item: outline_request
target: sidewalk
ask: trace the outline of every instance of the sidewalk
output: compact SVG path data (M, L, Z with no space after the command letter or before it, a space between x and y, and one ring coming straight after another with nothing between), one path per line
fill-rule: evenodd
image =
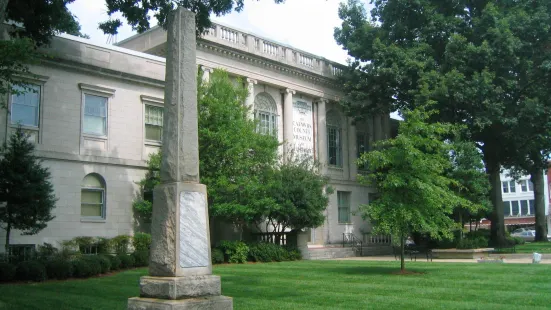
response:
M502 256L504 257L504 263L523 264L532 264L532 254L504 254L500 255L492 254L489 258L498 258ZM333 260L346 260L369 261L395 261L394 256L366 256L362 257L357 257L339 258ZM432 263L477 263L477 259L443 259L433 258ZM551 255L547 253L547 257L543 256L540 264L551 264ZM416 261L430 263L432 261L427 261L425 257L418 257ZM406 261L410 261L409 256L406 256Z

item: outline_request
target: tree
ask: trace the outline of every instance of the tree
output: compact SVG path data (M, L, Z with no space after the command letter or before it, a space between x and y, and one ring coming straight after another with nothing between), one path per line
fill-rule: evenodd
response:
M270 223L275 232L282 232L289 228L294 230L298 230L306 228L314 228L322 225L325 219L323 212L327 207L329 201L328 196L333 192L332 188L328 186L329 178L319 174L319 163L314 162L311 158L299 158L291 154L277 167L273 170L271 175L268 179L269 197L273 198L274 202L265 208L265 216L266 232Z
M166 29L168 14L178 7L182 7L196 13L196 26L198 35L204 33L211 25L210 17L213 13L217 16L225 15L233 10L240 12L244 6L244 0L222 0L214 1L192 0L138 0L134 1L114 0L106 0L107 13L110 17L108 21L100 23L99 28L106 34L114 35L118 33L118 28L123 25L121 19L112 19L111 17L115 12L120 12L132 28L140 33L144 32L150 28L150 15L152 12L159 24ZM272 0L276 3L281 3L285 0Z
M435 107L439 112L429 121L439 121L466 125L466 133L482 151L486 169L491 185L492 215L491 240L499 245L505 242L505 231L500 182L501 166L522 157L505 151L507 143L515 143L510 149L514 152L525 152L516 139L511 139L520 124L521 110L535 114L550 101L548 86L551 81L551 36L549 32L551 21L551 2L540 0L498 1L373 0L374 7L369 20L361 2L349 0L348 4L343 4L339 11L343 26L335 30L335 39L355 58L343 75L343 90L348 96L345 103L353 114L365 114L379 111L386 112L407 108L412 109L430 100L438 103Z
M20 126L10 137L8 143L4 143L0 150L0 201L3 205L0 209L0 222L6 231L6 253L8 253L10 241L10 234L12 229L20 230L26 235L34 235L46 227L48 222L55 218L51 214L56 202L53 186L50 181L50 174L48 169L42 166L41 162L34 154L34 144L30 142Z
M370 220L376 233L389 234L400 239L401 255L401 270L405 271L404 250L404 239L413 232L429 234L433 238L438 239L445 238L450 239L455 225L451 215L457 206L471 207L471 202L457 195L451 188L460 186L459 182L446 175L446 171L451 169L450 153L453 144L444 142L444 138L454 129L451 125L439 123L426 123L433 112L418 107L418 109L404 112L405 121L399 124L398 137L378 142L375 146L375 150L362 154L358 162L367 166L369 173L359 177L360 183L375 186L378 192L378 198L366 205L359 206L362 216Z

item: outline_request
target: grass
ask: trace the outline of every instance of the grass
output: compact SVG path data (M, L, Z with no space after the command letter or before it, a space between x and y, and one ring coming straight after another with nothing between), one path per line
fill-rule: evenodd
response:
M446 263L407 262L407 269L423 274L409 275L391 274L399 269L399 262L349 261L303 261L295 262L215 266L214 273L222 276L223 295L234 297L234 309L246 309L420 309L547 309L551 303L551 280L551 265ZM126 309L126 298L139 295L138 283L139 277L146 274L147 269L137 269L106 277L36 284L0 285L0 309Z
M532 242L530 243L526 243L523 245L517 245L516 248L516 253L531 253L535 252L542 253L551 253L551 242Z

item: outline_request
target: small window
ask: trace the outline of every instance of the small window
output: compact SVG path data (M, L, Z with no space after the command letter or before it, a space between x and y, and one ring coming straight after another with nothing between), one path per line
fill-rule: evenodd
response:
M511 203L508 201L504 201L503 204L504 212L504 216L509 217L507 216L511 216Z
M145 136L146 140L162 142L163 118L163 108L161 107L150 105L145 105Z
M103 180L100 175L94 174L90 174L84 177L82 182L81 193L81 217L104 219L105 217L105 184Z
M521 180L519 183L521 188L521 192L527 192L528 190L528 184L527 180Z
M509 191L508 182L502 182L502 185L503 193L509 193Z
M255 114L255 118L257 122L257 131L262 134L277 137L278 133L277 114L277 108L276 103L272 96L267 93L261 93L256 95L254 103Z
M83 129L83 133L92 135L101 136L107 136L107 106L108 98L89 94L85 94L84 97L85 104L84 111Z
M362 154L369 151L368 138L366 133L364 132L357 132L356 136L357 152L357 158L360 158ZM358 169L360 170L364 170L367 168L365 164L361 164L363 165L358 165Z
M332 110L326 114L327 136L328 158L328 164L334 166L338 167L342 167L342 132L340 119L339 115L336 111Z
M338 222L341 223L350 223L350 192L345 192L339 191L337 192L338 206Z
M34 127L39 127L39 119L40 97L41 87L37 85L27 85L26 88L19 86L14 86L14 89L19 93L12 95L10 116L11 120L11 124Z
M520 209L520 214L523 215L528 215L529 210L528 209L528 200L522 200L521 202L520 200L521 211Z
M529 200L529 214L531 215L535 215L535 200Z
M532 191L533 193L534 189L532 181L528 181L528 184L529 188L528 188L531 193Z
M512 204L512 211L511 215L514 216L518 216L519 214L519 202L517 201L513 201L511 202Z
M516 186L515 181L509 181L509 189L511 193L515 193L516 191Z

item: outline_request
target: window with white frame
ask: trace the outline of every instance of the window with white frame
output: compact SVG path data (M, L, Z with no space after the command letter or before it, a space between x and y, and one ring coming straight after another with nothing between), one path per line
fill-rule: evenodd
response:
M342 131L340 119L339 114L334 110L330 110L326 115L327 140L328 156L328 164L334 166L338 167L342 167Z
M509 201L504 201L503 204L504 212L504 216L509 217L507 216L511 216L511 202Z
M145 136L146 140L160 142L162 141L163 121L163 107L156 106L152 105L147 105L146 103L145 108Z
M502 192L505 193L514 193L516 192L516 188L515 181L503 181L502 184Z
M83 129L83 133L86 134L100 136L107 136L107 120L108 98L106 97L84 93L84 108Z
M41 89L40 85L28 84L24 87L20 86L14 86L16 93L12 95L11 100L10 118L11 124L38 128L39 126L40 101L41 95Z
M511 216L518 216L519 214L519 202L517 201L512 201L511 203L512 207Z
M338 191L337 190L338 208L338 222L341 223L350 223L350 192Z
M255 112L255 118L257 122L257 129L259 133L272 136L277 137L278 127L277 111L277 107L275 101L272 96L267 93L259 93L255 98L254 104Z
M96 219L105 219L106 210L105 197L105 183L103 179L99 174L92 173L85 176L82 182L81 187L81 217L85 218Z
M528 192L533 191L533 183L529 180L521 180L520 179L519 184L521 188L521 192Z
M529 214L531 215L535 215L535 200L529 200Z
M529 205L528 200L521 200L520 203L520 215L528 215L529 213Z

